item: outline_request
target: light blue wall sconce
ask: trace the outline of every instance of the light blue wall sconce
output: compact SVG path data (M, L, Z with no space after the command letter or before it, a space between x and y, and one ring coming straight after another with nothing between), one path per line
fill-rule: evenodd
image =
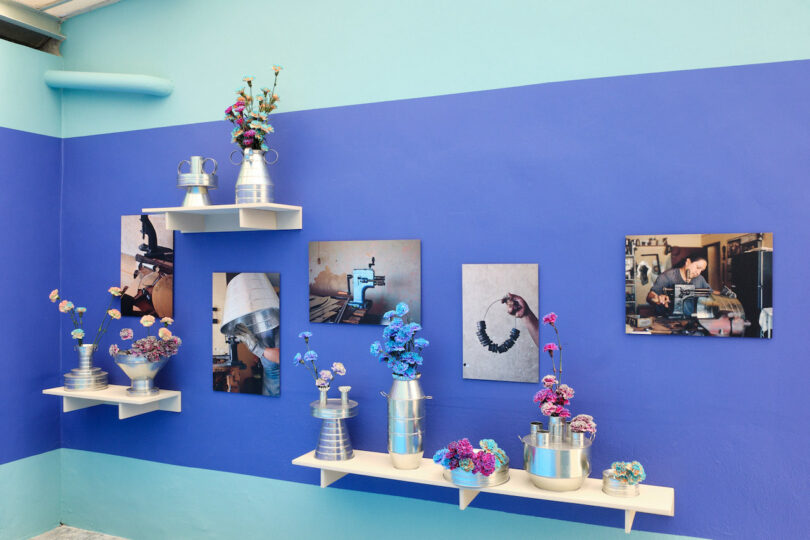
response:
M50 70L45 72L45 82L49 87L67 89L95 91L135 93L164 97L170 95L174 87L173 81L166 79L148 75L70 71Z

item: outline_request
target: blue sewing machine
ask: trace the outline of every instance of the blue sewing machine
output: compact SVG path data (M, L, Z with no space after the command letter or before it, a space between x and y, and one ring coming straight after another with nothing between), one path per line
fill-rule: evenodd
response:
M359 309L370 308L371 302L365 300L365 295L366 289L385 285L385 276L376 276L372 268L375 264L375 259L373 256L368 268L362 268L353 270L352 274L347 274L347 281L352 298L348 303L348 305Z

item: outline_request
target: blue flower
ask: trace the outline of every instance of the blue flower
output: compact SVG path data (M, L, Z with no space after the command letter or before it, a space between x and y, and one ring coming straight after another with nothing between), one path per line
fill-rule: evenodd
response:
M407 325L411 334L422 330L422 326L417 323L413 322Z
M296 353L296 355L294 357L294 361L295 365L298 365L303 364L303 361L301 353Z
M404 362L397 360L394 362L393 369L392 367L393 372L397 374L402 375L406 374L406 372L409 366Z
M400 329L394 337L395 342L398 344L403 345L410 341L412 335L404 328Z
M382 318L384 322L389 319L390 319L396 315L396 312L392 310L385 313L384 314Z
M409 379L414 379L417 373L416 370L417 369L413 366L408 366L408 367L405 371L404 376L405 376Z
M299 333L298 337L301 338L305 339L305 340L311 337L312 337L312 333L307 331L306 331Z
M399 302L401 303L398 303L395 309L397 315L401 317L405 315L409 312L409 308L407 304L403 302Z
M304 361L307 361L313 363L317 360L318 356L318 355L314 350L310 350L305 353L304 353L303 357Z
M380 342L376 341L371 345L370 349L370 353L373 355L378 356L383 353L383 348Z
M387 341L384 345L385 352L390 353L390 352L399 351L405 351L404 347L400 345L393 341Z
M435 453L433 457L433 461L438 464L439 463L440 463L444 460L448 450L447 448L442 448Z
M429 346L429 341L423 338L418 338L414 340L414 346L421 350Z

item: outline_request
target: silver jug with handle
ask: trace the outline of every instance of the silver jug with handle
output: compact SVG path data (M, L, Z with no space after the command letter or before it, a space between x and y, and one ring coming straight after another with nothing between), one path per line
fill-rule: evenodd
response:
M417 469L421 464L424 451L423 445L425 410L425 400L433 398L424 394L419 379L422 375L417 375L415 379L394 378L389 395L381 391L382 396L387 398L388 408L388 450L394 467L398 469Z
M217 162L212 158L204 158L201 156L191 156L189 160L183 160L178 164L177 171L177 188L187 189L182 205L184 207L191 207L210 206L211 202L208 190L218 188L218 179L216 174L218 166ZM213 163L213 169L210 173L205 171L205 164L209 161ZM182 172L183 164L188 164L189 169L188 172Z
M275 164L278 160L278 152L273 149L266 151L247 148L242 151L241 165L236 184L236 195L235 200L236 204L253 203L274 203L274 183L266 166ZM266 160L267 152L273 152L276 158L271 161ZM231 162L236 165L240 163L233 160L234 154L240 151L234 150L230 156Z

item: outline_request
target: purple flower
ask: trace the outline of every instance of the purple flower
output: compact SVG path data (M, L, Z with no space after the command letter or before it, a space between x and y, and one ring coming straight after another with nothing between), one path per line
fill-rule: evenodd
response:
M305 362L303 362L303 358L300 352L294 356L294 364L297 365L301 365Z
M556 395L554 391L548 388L544 388L536 393L533 400L535 403L539 403L549 401L553 401L556 399Z
M542 378L542 383L546 388L550 388L556 384L557 384L557 380L555 376L553 375L547 375Z
M318 355L315 351L311 350L310 350L303 354L303 360L314 364L318 357Z
M319 378L324 380L325 381L331 381L333 378L332 372L328 370L321 370L319 373Z
M312 337L312 333L307 331L306 331L299 333L298 337L300 338L307 339Z
M550 324L553 326L556 322L558 317L557 316L554 312L552 312L545 315L542 320L543 324Z

